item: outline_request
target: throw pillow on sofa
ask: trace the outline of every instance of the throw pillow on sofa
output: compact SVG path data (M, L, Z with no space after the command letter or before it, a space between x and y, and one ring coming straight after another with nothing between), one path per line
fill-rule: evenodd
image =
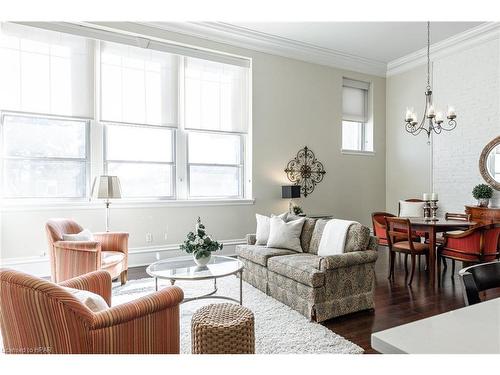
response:
M270 229L270 217L258 214L256 214L257 227L256 230L256 240L255 244L257 245L266 246L269 237ZM285 220L288 214L288 213L284 213L277 216ZM276 215L271 215L272 218Z
M280 217L275 216L270 218L270 230L267 245L269 247L279 248L292 250L298 252L304 252L301 246L300 237L305 218L303 218L286 222Z

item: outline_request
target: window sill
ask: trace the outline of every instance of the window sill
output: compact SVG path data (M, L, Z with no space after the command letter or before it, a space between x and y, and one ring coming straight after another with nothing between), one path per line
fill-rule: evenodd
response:
M143 200L122 199L112 201L110 207L112 209L152 208L173 207L190 207L213 206L228 206L251 205L255 204L255 199L233 199L179 200L157 200L153 199ZM100 210L105 208L104 202L98 201L68 201L62 202L58 201L40 202L36 202L32 201L28 202L7 202L3 201L0 212L56 210Z
M349 150L341 149L341 153L347 155L352 155L371 156L375 156L375 151L367 151L353 150Z

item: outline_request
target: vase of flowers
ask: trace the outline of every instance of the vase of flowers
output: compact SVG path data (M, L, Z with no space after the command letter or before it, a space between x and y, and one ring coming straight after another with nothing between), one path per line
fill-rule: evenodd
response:
M478 206L481 207L488 207L489 203L489 199L492 198L493 194L493 188L486 184L480 184L475 186L472 192L473 197L478 200Z
M205 266L210 261L211 253L222 249L223 245L216 241L206 234L205 226L202 223L199 216L197 222L194 232L189 232L185 241L180 245L180 249L191 255L192 253L195 263L199 266Z

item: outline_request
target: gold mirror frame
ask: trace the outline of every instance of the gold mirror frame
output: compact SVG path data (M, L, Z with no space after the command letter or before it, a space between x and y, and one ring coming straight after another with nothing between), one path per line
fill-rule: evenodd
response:
M490 174L487 168L487 159L489 154L496 146L500 145L500 136L498 136L495 138L486 145L482 151L481 155L479 159L479 169L482 176L485 181L496 190L500 190L500 182L495 180Z

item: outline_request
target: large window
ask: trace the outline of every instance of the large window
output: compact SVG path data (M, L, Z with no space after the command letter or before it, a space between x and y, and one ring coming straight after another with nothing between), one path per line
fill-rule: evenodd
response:
M17 24L2 23L0 37L0 104L2 145L2 197L7 198L89 198L92 179L102 174L115 175L120 178L123 198L142 199L238 199L248 197L250 189L244 181L248 171L249 92L250 64L248 59L121 35L117 44L112 33L99 34L94 39Z
M344 78L343 83L342 108L343 108L342 121L342 149L349 151L373 151L373 138L372 125L369 121L369 83L347 79Z
M2 120L3 172L3 196L7 198L84 198L87 194L88 144L88 121L78 120L4 114Z

